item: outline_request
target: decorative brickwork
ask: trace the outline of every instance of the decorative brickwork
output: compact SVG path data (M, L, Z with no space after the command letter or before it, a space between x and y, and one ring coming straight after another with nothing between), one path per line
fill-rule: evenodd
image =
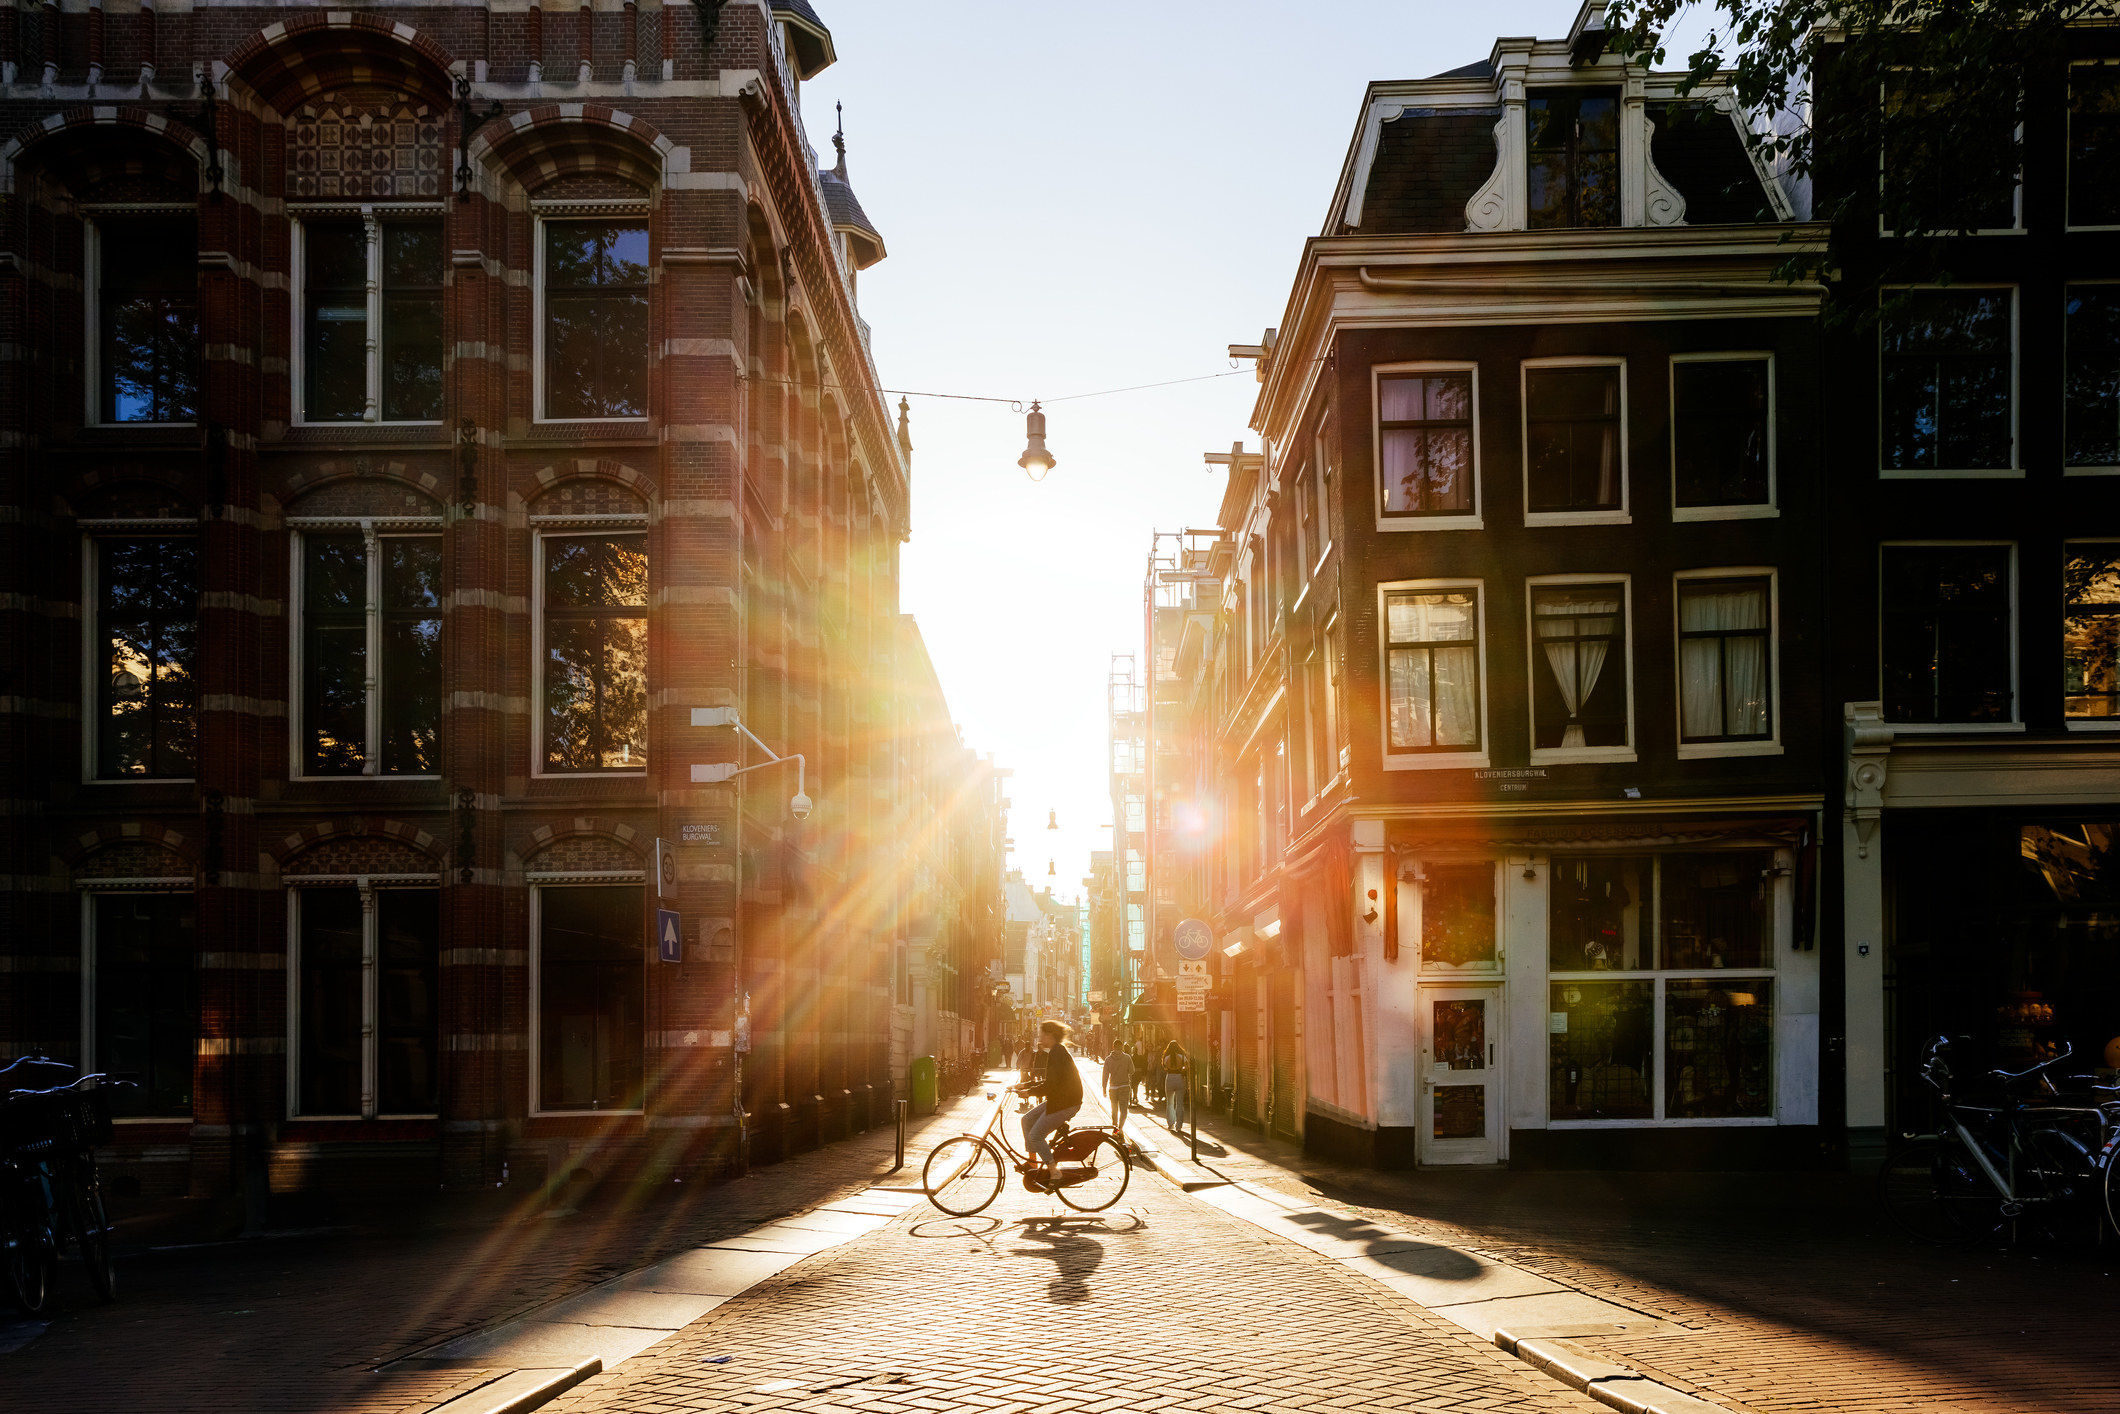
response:
M297 878L307 875L342 875L434 874L440 868L439 861L399 840L382 837L364 837L333 840L306 849L282 865L282 877Z
M442 508L434 499L399 481L370 478L343 480L327 484L303 495L288 507L288 515L302 517L432 517L440 515Z
M532 872L557 872L641 870L644 866L642 858L611 837L600 835L574 835L559 840L535 853L525 863L525 870Z
M135 838L103 846L87 856L73 870L74 877L81 880L123 878L189 878L194 870L190 862L158 842Z
M432 104L409 100L403 95L381 91L355 91L297 110L288 128L286 190L289 198L434 199L442 194L444 113Z

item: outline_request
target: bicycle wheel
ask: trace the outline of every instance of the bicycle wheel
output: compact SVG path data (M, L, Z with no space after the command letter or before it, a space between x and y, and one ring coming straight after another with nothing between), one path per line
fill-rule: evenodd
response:
M1958 1139L1919 1139L1903 1146L1888 1157L1879 1174L1879 1195L1884 1207L1899 1226L1917 1239L1939 1245L1971 1245L1992 1236L2008 1220L2002 1196Z
M115 1276L110 1237L110 1228L96 1175L92 1170L67 1184L67 1215L72 1232L98 1299L106 1304L115 1298Z
M976 1135L961 1135L942 1142L930 1154L923 1168L923 1186L930 1201L944 1212L957 1216L971 1216L985 1209L999 1194L1005 1181L1006 1165L991 1144Z
M1081 1159L1064 1162L1060 1170L1061 1184L1055 1191L1065 1204L1080 1211L1096 1212L1109 1208L1124 1194L1130 1180L1130 1159L1124 1147L1109 1134L1103 1134Z
M0 1193L0 1240L5 1242L5 1253L0 1255L9 1296L26 1315L35 1316L45 1312L51 1301L56 1275L56 1251L45 1228L28 1206L27 1195L21 1192Z

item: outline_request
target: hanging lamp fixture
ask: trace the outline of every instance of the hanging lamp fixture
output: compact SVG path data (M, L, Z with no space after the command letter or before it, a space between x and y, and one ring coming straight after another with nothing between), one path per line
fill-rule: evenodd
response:
M1048 830L1056 830L1059 828L1057 822L1057 813L1055 808L1049 808L1049 813Z
M1034 400L1031 408L1026 417L1027 447L1017 463L1036 481L1041 481L1057 463L1045 446L1045 418L1038 401Z

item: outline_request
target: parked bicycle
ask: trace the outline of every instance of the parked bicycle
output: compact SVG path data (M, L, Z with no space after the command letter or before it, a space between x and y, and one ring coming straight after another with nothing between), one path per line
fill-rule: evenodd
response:
M113 1138L108 1103L110 1089L127 1084L100 1074L81 1076L47 1088L25 1089L11 1086L73 1074L73 1067L34 1056L0 1069L0 1086L10 1087L0 1102L0 1269L4 1269L7 1293L25 1313L36 1316L49 1308L55 1297L59 1259L69 1240L78 1251L99 1300L108 1302L116 1295L110 1224L103 1198L94 1147Z
M2120 1087L2100 1086L2089 1076L2060 1076L2074 1091L2064 1091L2056 1073L2072 1058L2071 1050L2019 1072L1991 1070L1984 1077L1998 1095L1995 1104L1974 1105L1957 1099L1946 1055L1952 1045L1948 1037L1937 1037L1923 1050L1922 1077L1937 1091L1945 1118L1944 1132L1913 1137L1889 1156L1879 1175L1880 1198L1895 1220L1913 1236L1942 1245L1972 1245L2027 1222L2063 1240L2087 1227L2092 1237L2106 1219L2120 1227Z
M1108 1126L1060 1127L1052 1134L1052 1147L1059 1164L1056 1180L1048 1185L1044 1167L1016 1148L1008 1133L1006 1096L1014 1091L988 1087L986 1098L995 1102L982 1129L946 1139L931 1152L923 1169L923 1185L928 1197L939 1209L955 1216L973 1216L997 1199L1012 1167L1021 1172L1026 1190L1053 1193L1069 1206L1085 1212L1104 1211L1119 1200L1130 1182L1131 1156L1122 1135Z

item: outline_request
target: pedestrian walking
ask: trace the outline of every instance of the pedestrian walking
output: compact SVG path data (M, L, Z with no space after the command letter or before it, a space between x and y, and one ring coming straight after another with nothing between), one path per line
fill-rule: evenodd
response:
M1028 1175L1041 1162L1045 1167L1048 1187L1057 1181L1058 1160L1048 1138L1052 1131L1076 1115L1084 1098L1079 1072L1064 1043L1071 1029L1061 1021L1046 1021L1041 1025L1038 1037L1043 1053L1043 1070L1037 1078L1015 1087L1021 1094L1041 1096L1041 1101L1024 1115L1022 1125L1026 1147L1033 1158L1022 1170Z
M1161 1103L1161 1071L1151 1054L1146 1041L1137 1041L1133 1049L1134 1071L1137 1083L1143 1088L1147 1102L1153 1107Z
M1187 1101L1188 1077L1191 1064L1189 1054L1174 1037L1165 1047L1162 1056L1163 1079L1167 1126L1174 1134L1179 1130Z
M1104 1058L1104 1079L1113 1126L1123 1130L1129 1111L1134 1087L1133 1058L1124 1047L1115 1045Z

